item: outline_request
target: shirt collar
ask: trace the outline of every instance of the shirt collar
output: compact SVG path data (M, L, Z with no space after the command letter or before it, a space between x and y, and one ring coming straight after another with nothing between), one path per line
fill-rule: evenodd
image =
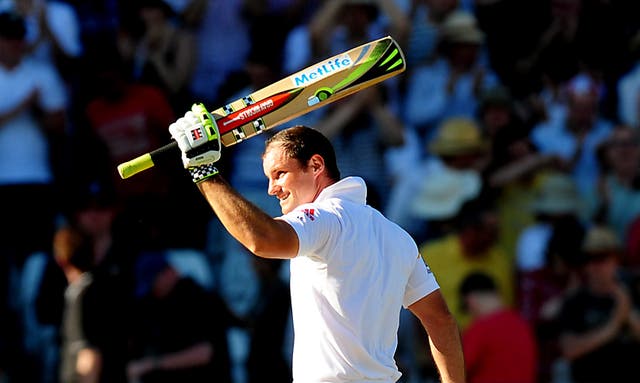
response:
M339 181L323 189L314 202L320 202L332 198L338 198L361 204L366 204L367 189L364 181L361 177L349 176L351 177L346 177Z

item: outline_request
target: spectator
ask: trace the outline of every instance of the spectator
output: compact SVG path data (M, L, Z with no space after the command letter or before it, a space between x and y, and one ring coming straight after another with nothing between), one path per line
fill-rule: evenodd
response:
M579 212L582 205L571 178L563 173L552 172L544 176L537 190L535 199L529 208L533 211L536 221L524 229L518 239L516 258L516 271L519 282L519 307L524 316L535 325L542 319L541 307L552 298L561 294L577 275L571 272L581 263L580 253L576 251L580 246L585 231L586 223L580 219Z
M581 71L585 70L606 77L618 77L624 52L624 43L628 27L625 13L630 6L603 1L563 0L553 0L549 2L548 15L540 17L546 24L537 34L538 41L529 48L527 54L515 66L520 78L533 82L530 89L539 89L545 82L553 87L565 83ZM605 83L611 82L606 78Z
M445 18L452 12L459 8L460 0L446 0L442 1L426 0L412 0L408 16L411 21L411 25L406 42L406 58L408 63L411 67L424 64L433 58L437 50L438 41L440 37L440 28Z
M119 301L120 307L112 305L113 301L106 298L118 296L114 290L108 295L100 295L105 292L95 288L96 284L92 270L95 264L93 243L90 237L77 227L73 225L61 227L57 232L54 239L54 255L58 264L63 271L69 284L65 292L65 301L61 329L62 337L60 375L60 381L65 383L82 382L126 382L123 356L126 351L126 339L118 315L125 313L124 301ZM114 327L121 331L113 331ZM109 322L104 320L110 318Z
M19 293L12 286L12 276L20 275L25 259L32 253L42 251L48 253L52 242L55 216L58 212L59 158L54 157L54 153L58 154L56 144L63 135L66 124L65 113L68 103L63 81L55 68L47 63L36 61L27 56L26 29L24 18L13 12L0 12L0 21L0 101L0 205L2 230L0 234L0 276L1 283L0 314L4 322L0 330L3 346L12 351L3 360L21 353L21 331L14 320L17 314L12 306ZM18 364L10 363L5 368L18 368Z
M539 151L544 154L556 154L561 160L561 164L565 170L571 173L574 178L580 194L584 198L589 191L596 186L596 182L600 173L596 155L597 147L610 133L613 128L613 123L602 116L600 108L601 94L600 84L587 74L581 74L572 78L566 85L566 113L559 113L556 118L551 118L534 126L530 134L531 140Z
M394 0L348 0L344 1L324 1L309 22L309 34L315 58L328 57L334 55L377 38L380 38L388 34L393 36L401 42L406 36L409 26L409 21L403 10L399 8Z
M28 45L28 49L32 57L55 67L62 73L65 79L75 74L72 69L78 68L74 64L82 55L83 49L79 19L74 7L66 1L52 0L43 1L39 0L14 0L15 10L26 20L27 32L25 38Z
M523 229L517 240L516 251L515 275L517 282L517 306L521 314L530 324L535 332L540 351L538 375L540 381L549 381L553 373L553 367L559 356L554 320L558 310L559 303L566 292L574 288L577 282L579 266L581 262L581 254L579 250L582 242L586 223L580 219L581 201L572 178L564 173L551 171L541 175L534 189L535 195L533 202L524 208L534 214L534 222Z
M160 146L168 141L164 131L174 116L170 105L164 93L158 87L134 83L127 74L128 68L117 52L106 45L100 53L90 59L94 66L95 74L89 78L94 82L94 92L86 103L85 117L91 134L97 138L99 143L106 147L110 180L116 189L117 197L126 204L132 200L144 197L161 195L166 192L168 181L160 175L142 174L137 178L123 182L113 170L121 163ZM95 156L96 152L88 153ZM81 146L87 144L80 142Z
M621 241L626 242L631 222L640 215L640 173L638 169L640 162L640 136L637 130L626 126L617 126L602 143L598 150L601 169L601 173L597 188L594 188L590 202L601 221L613 230ZM625 265L627 260L619 260Z
M196 63L194 72L190 82L190 91L195 99L207 105L220 105L239 89L243 86L241 73L245 61L251 49L250 28L245 16L245 0L212 1L202 0L172 1L183 4L179 7L174 8L188 28L192 30L196 40Z
M455 217L455 230L444 237L426 241L420 246L420 252L434 273L447 275L446 281L441 281L441 291L454 316L463 330L469 325L470 317L468 313L463 312L459 290L463 280L471 273L477 271L482 271L488 274L496 281L500 295L506 305L510 306L514 304L515 285L514 286L513 264L500 248L496 246L498 224L493 206L480 196L465 203Z
M163 90L173 108L174 113L184 110L193 103L193 97L188 89L194 70L196 62L196 43L190 30L175 21L175 13L168 3L163 0L145 0L136 2L136 18L134 23L143 25L140 37L135 35L135 31L130 31L128 36L121 35L119 44L123 58L132 61L133 79L143 84L151 85Z
M249 27L251 49L263 47L268 47L269 52L264 52L278 64L276 68L278 73L282 71L282 64L285 58L283 54L284 50L285 42L289 33L294 27L299 26L307 21L307 16L305 13L310 12L309 9L314 9L318 0L281 0L275 1L253 0L245 1L244 13Z
M428 239L420 244L420 254L435 274L442 273L447 275L447 280L440 282L443 297L462 332L469 325L470 316L462 310L462 302L459 293L460 286L465 277L472 272L483 271L489 274L497 281L502 299L510 304L513 300L513 277L508 259L501 249L495 246L495 241L497 237L497 224L495 214L491 205L480 196L464 203L451 219L452 223L451 231L439 237ZM437 379L437 373L434 367L434 362L428 354L426 359L419 358L416 362L418 366L420 375L425 379ZM418 350L424 350L427 344L413 345Z
M482 128L491 144L489 160L482 174L486 190L495 200L501 223L499 243L511 258L515 258L517 240L523 229L533 223L535 219L533 211L521 207L530 205L535 197L535 190L538 186L543 175L555 167L556 159L553 154L543 154L536 150L529 137L529 127L519 112L521 105L511 95L507 88L499 86L483 92L479 105L478 119Z
M469 383L537 383L537 345L534 333L529 323L514 309L505 305L493 279L483 272L469 274L461 283L460 292L464 309L471 315L471 323L462 334L462 338L466 369Z
M539 39L548 17L548 1L542 2L531 0L514 2L506 0L475 0L473 8L480 28L486 35L486 45L488 58L491 66L498 74L502 83L506 85L517 99L524 99L539 86L541 79L537 73L519 71L516 63L522 58L530 54Z
M69 0L76 11L79 23L81 42L83 48L83 55L86 54L86 48L94 46L94 44L101 44L103 39L107 39L112 42L116 41L118 32L121 27L121 3L117 0L100 0L88 2L77 0Z
M559 342L563 357L567 359L570 365L572 381L576 383L588 382L637 381L640 377L634 356L640 351L640 341L638 337L640 326L640 317L638 307L633 307L627 283L621 278L619 265L620 243L612 231L606 227L596 226L589 230L582 245L582 249L586 256L586 262L583 267L584 279L577 289L563 300L559 318Z
M68 283L62 271L56 262L51 252L34 252L28 256L21 268L12 279L15 287L15 292L11 300L20 322L20 333L16 335L21 337L19 348L13 348L8 355L4 357L6 362L12 366L9 370L11 381L30 381L42 383L58 383L58 374L60 362L60 342L62 314L64 303L64 292Z
M498 79L492 69L483 62L480 55L486 35L477 27L476 20L472 14L462 11L454 11L442 22L438 56L432 61L416 68L408 74L403 115L406 122L417 131L420 137L428 142L433 135L436 128L447 119L454 116L461 117L474 118L480 94L486 89L497 84Z
M230 365L226 332L231 323L231 319L224 303L214 292L208 293L191 278L182 276L167 261L163 253L147 253L141 254L136 265L137 284L135 293L137 298L136 309L132 319L133 325L130 334L130 359L127 365L127 375L130 381L138 380L144 383L163 382L201 382L206 381L231 382Z
M386 209L387 214L420 242L446 234L450 229L451 220L465 202L478 196L482 192L483 184L481 173L490 144L483 136L480 128L474 120L466 118L451 118L441 124L435 136L428 146L429 156L418 163L416 169L405 169L393 188Z

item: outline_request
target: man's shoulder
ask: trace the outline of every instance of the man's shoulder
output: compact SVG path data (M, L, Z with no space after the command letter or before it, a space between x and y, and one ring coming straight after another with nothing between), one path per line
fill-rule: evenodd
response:
M313 202L300 205L290 212L280 217L287 221L299 221L303 223L313 223L322 220L330 219L331 220L337 219L336 208L328 201L327 200L320 202Z

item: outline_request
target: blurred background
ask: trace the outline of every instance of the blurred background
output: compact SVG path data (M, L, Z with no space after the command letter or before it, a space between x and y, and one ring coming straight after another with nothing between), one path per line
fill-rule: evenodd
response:
M392 35L405 50L406 73L303 116L285 125L304 124L320 129L335 145L342 174L363 176L368 186L368 202L412 234L461 327L469 383L586 382L640 382L637 357L640 347L640 2L629 0L118 0L89 1L0 0L0 382L290 382L291 328L287 262L258 260L228 235L191 182L178 159L122 181L115 166L169 142L168 125L200 101L213 110L318 61L385 35ZM277 200L268 196L259 156L269 132L225 149L219 168L236 189L272 216L280 215ZM426 338L414 318L403 310L396 358L405 382L438 382Z

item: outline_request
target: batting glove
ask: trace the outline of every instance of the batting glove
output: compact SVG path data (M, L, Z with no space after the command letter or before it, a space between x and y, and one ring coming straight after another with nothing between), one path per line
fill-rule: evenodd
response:
M169 131L172 137L177 143L182 153L182 161L185 168L188 169L194 182L199 182L212 176L218 173L218 170L212 165L221 158L221 148L219 132L215 120L202 104L194 104L190 111L169 126Z

